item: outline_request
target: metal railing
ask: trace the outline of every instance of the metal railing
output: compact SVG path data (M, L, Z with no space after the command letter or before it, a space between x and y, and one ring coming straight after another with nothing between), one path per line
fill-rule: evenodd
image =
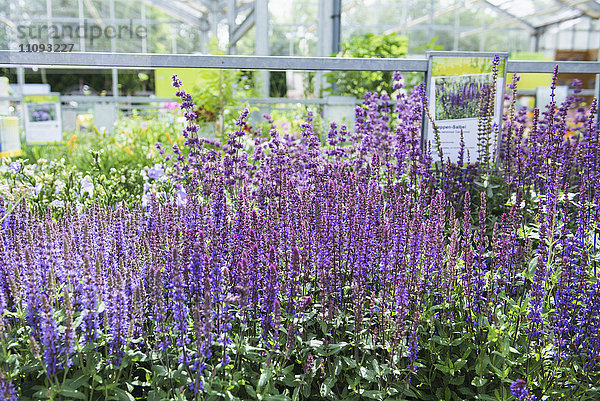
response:
M184 68L207 68L265 70L348 71L404 71L427 72L428 59L370 58L308 57L270 56L208 55L184 55L160 54L80 52L63 53L43 52L31 53L5 50L0 52L0 66L91 68L144 69L151 69L161 67ZM558 64L560 73L573 73L600 74L600 61L526 61L508 60L507 65L507 72L532 73L551 73Z
M113 69L113 96L61 96L61 101L132 103L153 103L173 101L173 99L148 96L119 96L116 91L117 69L151 69L164 67L179 68L205 68L259 70L339 71L388 71L421 72L427 73L429 59L371 58L307 57L271 56L203 55L84 52L57 53L51 52L25 52L0 50L0 66L17 68L18 85L24 84L24 68L31 67L91 69ZM552 73L557 65L560 73L579 74L600 74L600 61L528 61L508 60L506 66L507 73ZM245 100L251 104L325 104L325 99L254 98ZM597 81L596 90L586 90L584 95L597 95L600 88ZM21 101L20 96L0 97L0 100ZM476 57L478 52L461 52L462 55L472 53Z

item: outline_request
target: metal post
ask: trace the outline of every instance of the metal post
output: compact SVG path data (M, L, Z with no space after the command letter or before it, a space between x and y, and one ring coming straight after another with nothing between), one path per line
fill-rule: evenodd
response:
M210 14L210 23L212 36L213 38L217 38L218 31L219 11L220 13L219 7L218 0L212 0L210 4L209 10Z
M233 34L235 30L236 26L236 19L237 13L236 0L228 0L227 5L227 16L229 39L228 54L235 54L237 53L236 49L236 45L232 43Z
M595 82L596 96L597 102L600 102L600 74L597 74L596 77ZM598 125L600 122L600 105L597 105L596 125L596 129L598 129ZM599 62L600 60L600 50L599 51L597 59ZM599 42L600 40L600 34L599 36ZM600 49L600 43L598 48Z
M453 49L454 51L458 51L459 46L460 26L460 13L458 8L454 12L454 36Z
M269 47L269 19L268 0L255 0L255 11L256 15L255 30L255 54L257 55L264 56L269 55L270 50ZM261 71L257 74L259 81L259 93L261 97L269 97L269 71Z
M17 83L19 88L20 94L21 117L21 123L24 124L25 114L26 113L24 99L25 74L24 67L22 66L18 66L17 69Z
M141 1L141 19L145 34L143 35L141 44L142 48L142 53L146 53L148 52L147 45L147 38L146 38L148 34L147 24L146 13L145 3Z
M333 36L334 30L331 26L333 22L334 7L332 0L319 0L318 17L318 30L319 30L317 46L317 55L320 57L325 57L329 56L333 46L331 45L334 41ZM315 74L315 94L319 97L322 90L328 86L328 84L324 79L324 72L320 71Z
M177 54L177 34L175 24L173 24L172 26L171 24L172 32L172 52L173 54Z
M331 52L335 54L340 51L341 33L341 0L333 0L333 8L331 17L332 21L332 41Z
M408 33L407 29L408 23L408 3L410 3L406 0L402 2L402 22L403 20L402 34L406 37Z
M54 42L52 37L55 35L50 35L50 30L52 23L52 0L46 0L46 5L47 25L49 34L48 41L52 46Z
M84 19L83 0L78 0L78 12L79 26L78 30L80 45L80 50L81 52L85 52L85 26Z
M540 44L540 40L541 32L540 28L536 28L534 36L534 52L539 52Z
M112 29L114 30L116 26L115 21L115 2L114 0L110 0L109 5L109 11ZM112 31L112 37L110 38L111 44L111 52L116 52L116 31Z
M118 81L118 70L116 69L112 69L112 86L113 96L115 99L119 96Z
M428 40L430 41L433 39L434 35L434 29L435 17L434 13L435 7L434 0L430 0L429 11L429 36Z

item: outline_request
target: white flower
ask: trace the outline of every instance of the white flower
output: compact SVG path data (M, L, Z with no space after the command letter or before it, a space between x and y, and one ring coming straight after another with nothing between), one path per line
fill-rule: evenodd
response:
M66 184L62 181L59 179L58 179L54 182L55 190L57 193L59 192L66 187Z
M30 176L30 177L34 176L35 172L35 166L31 165L29 165L25 167L23 171L26 176Z
M82 197L84 193L88 194L90 198L93 196L94 190L94 185L90 176L86 175L85 177L80 180L81 190L81 192L80 190Z
M147 207L148 204L150 199L149 200L149 196L147 194L143 194L141 198L142 205L144 208Z
M64 207L64 202L59 200L53 200L50 205L54 207L60 208Z
M36 197L37 196L38 196L41 191L41 190L43 186L43 184L42 183L38 183L33 189Z

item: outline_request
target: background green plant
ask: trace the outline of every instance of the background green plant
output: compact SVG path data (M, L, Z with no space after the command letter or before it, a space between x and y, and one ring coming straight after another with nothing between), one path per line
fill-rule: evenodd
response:
M399 58L406 57L408 50L408 38L397 34L377 35L370 33L363 35L357 35L350 37L348 41L341 43L341 50L336 56L340 57L379 58ZM380 92L384 90L391 94L392 71L338 71L326 73L327 81L331 86L326 90L335 95L352 96L360 99L367 92Z

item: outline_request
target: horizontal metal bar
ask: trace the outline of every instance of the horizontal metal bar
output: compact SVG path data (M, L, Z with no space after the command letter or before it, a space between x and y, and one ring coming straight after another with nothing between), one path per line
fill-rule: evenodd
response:
M117 97L109 96L104 96L64 95L66 96L60 95L60 102L70 102L109 103L157 103L174 102L178 100L175 97L171 98L143 96L121 96ZM0 101L20 101L23 99L19 96L0 96Z
M278 70L330 70L353 71L412 71L423 72L427 70L428 59L408 59L388 58L384 59L368 58L306 57L299 57L208 55L184 55L162 54L80 52L62 53L44 52L32 53L2 50L0 54L0 65L9 66L53 67L88 68L150 69L160 67L185 68L204 68ZM523 61L509 60L507 64L507 72L524 72L551 73L557 64L561 73L581 73L596 74L600 73L600 61Z
M91 96L75 95L61 95L59 99L63 102L68 102L72 101L79 102L100 102L135 103L137 102L142 103L155 103L174 102L178 100L175 97L171 98L162 97L140 96L122 96L114 97L109 95L107 96Z
M321 98L249 98L244 100L251 104L326 104L328 99Z
M294 70L391 71L427 71L427 59L371 58L304 57L249 56L229 55L186 55L129 53L73 52L58 53L50 52L25 52L0 50L0 64L5 66L18 65L36 67L56 67L136 69L164 67L181 68L219 68L223 69Z
M517 84L517 93L518 95L527 96L536 96L537 92L535 89L529 89L519 90ZM596 92L595 89L584 89L579 93L576 95L580 96L596 96ZM575 95L575 92L573 88L569 88L567 92L568 95ZM550 81L548 81L548 85L546 88L550 86Z
M507 64L507 72L512 73L552 73L556 65L558 65L559 73L570 73L593 74L600 74L600 62L596 61L519 61L509 60Z

